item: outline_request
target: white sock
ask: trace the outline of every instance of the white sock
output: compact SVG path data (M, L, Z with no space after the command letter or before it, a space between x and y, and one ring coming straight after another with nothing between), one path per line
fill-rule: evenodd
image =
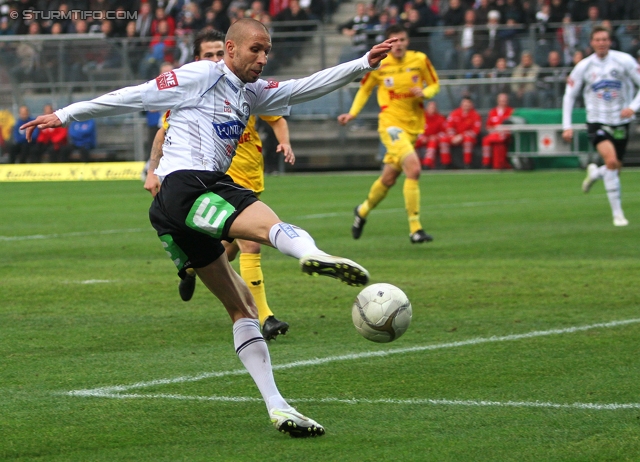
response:
M605 173L607 169L606 165L603 165L594 170L594 176L590 176L592 180L599 180L604 178Z
M260 332L259 323L258 319L242 318L235 322L233 326L234 346L237 354L256 384L264 400L268 410L275 407L280 408L289 408L289 406L278 390L273 376L269 352L265 341Z
M270 241L275 248L284 254L298 259L308 255L327 255L326 253L317 248L313 239L305 230L287 223L280 223L273 226L269 233L269 237Z
M604 180L604 184L609 202L611 207L612 213L614 217L622 217L624 214L621 205L621 187L618 170L605 169L603 178Z

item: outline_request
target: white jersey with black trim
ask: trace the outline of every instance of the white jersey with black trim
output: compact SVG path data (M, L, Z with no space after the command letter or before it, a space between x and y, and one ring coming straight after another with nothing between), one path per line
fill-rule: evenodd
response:
M155 173L162 178L175 170L205 170L226 172L235 154L236 147L251 114L268 115L287 115L290 105L302 103L319 97L343 86L371 70L366 56L316 73L308 77L280 82L259 80L254 83L243 83L222 61L218 63L202 60L187 64L178 69L162 74L155 79L137 86L123 88L90 101L76 103L54 112L65 126L72 120L82 121L97 117L122 114L143 110L149 111L171 109L170 124L163 147L163 155Z
M569 75L563 100L563 113L562 122L565 129L571 128L571 118L574 102L582 88L586 110L586 117L588 123L599 123L616 126L630 122L634 117L623 119L619 115L622 109L630 108L636 113L640 108L640 91L636 91L635 86L640 87L640 67L630 54L610 49L604 58L600 58L594 53L578 63Z

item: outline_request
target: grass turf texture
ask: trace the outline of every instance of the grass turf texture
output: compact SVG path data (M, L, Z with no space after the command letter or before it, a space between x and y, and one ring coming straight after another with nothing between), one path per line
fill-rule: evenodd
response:
M256 388L247 374L184 380L112 392L139 397L119 398L70 396L65 392L243 369L233 350L231 325L223 308L199 283L191 303L179 301L175 271L146 219L150 198L139 182L0 183L0 260L0 459L61 461L178 460L268 461L488 460L637 460L640 449L640 409L596 409L536 407L504 403L640 403L640 323L560 334L422 350L417 347L640 318L637 276L639 271L640 171L623 172L623 204L631 225L615 229L601 183L587 196L580 191L583 171L494 174L432 174L421 177L423 225L436 239L430 244L410 245L400 183L370 216L360 241L349 237L353 207L364 197L375 175L311 175L269 177L263 198L284 219L308 229L323 250L355 259L370 270L373 282L389 282L402 288L413 302L413 325L399 341L381 346L359 337L350 321L351 302L359 290L328 279L303 277L296 261L268 248L262 251L269 301L277 316L291 324L290 333L269 344L275 366L317 358L362 354L359 358L275 370L279 389L302 411L327 427L327 436L313 440L293 440L273 430ZM415 350L380 357L365 354L400 348Z

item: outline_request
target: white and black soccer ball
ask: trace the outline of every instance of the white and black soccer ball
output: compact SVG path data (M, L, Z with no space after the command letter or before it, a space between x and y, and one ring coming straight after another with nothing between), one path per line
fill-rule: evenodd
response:
M402 290L390 284L384 283L378 283L367 286L360 292L353 303L352 312L352 319L357 331L364 337L369 340L380 343L385 343L393 341L402 336L409 326L412 318L412 307L410 301Z

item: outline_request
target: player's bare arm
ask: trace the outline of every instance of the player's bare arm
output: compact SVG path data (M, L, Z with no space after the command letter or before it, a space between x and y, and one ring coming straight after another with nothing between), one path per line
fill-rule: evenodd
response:
M147 174L147 177L144 184L144 189L150 192L153 197L158 193L161 184L158 177L154 172L158 166L161 158L163 156L162 145L163 145L166 132L164 128L159 128L154 138L151 150Z
M628 107L623 109L622 110L620 113L620 117L623 119L625 119L633 117L635 113L634 110Z
M380 63L383 59L387 57L388 53L391 49L393 44L398 41L398 37L392 37L372 47L370 51L369 50L368 61L371 68L377 68Z
M349 123L350 121L354 119L354 118L355 117L348 113L346 113L338 116L338 121L341 125L345 125Z
M570 142L573 138L573 130L571 129L564 129L562 133L562 138L563 138L565 142Z
M292 165L295 163L295 155L292 149L290 142L288 123L283 117L275 121L268 122L274 132L279 144L276 148L276 152L280 152L284 155L284 161Z
M41 130L47 128L55 128L63 126L60 119L54 114L50 114L46 115L41 115L37 117L33 120L24 124L19 128L22 130L26 130L26 137L29 142L33 141L32 140L32 134L36 127Z

